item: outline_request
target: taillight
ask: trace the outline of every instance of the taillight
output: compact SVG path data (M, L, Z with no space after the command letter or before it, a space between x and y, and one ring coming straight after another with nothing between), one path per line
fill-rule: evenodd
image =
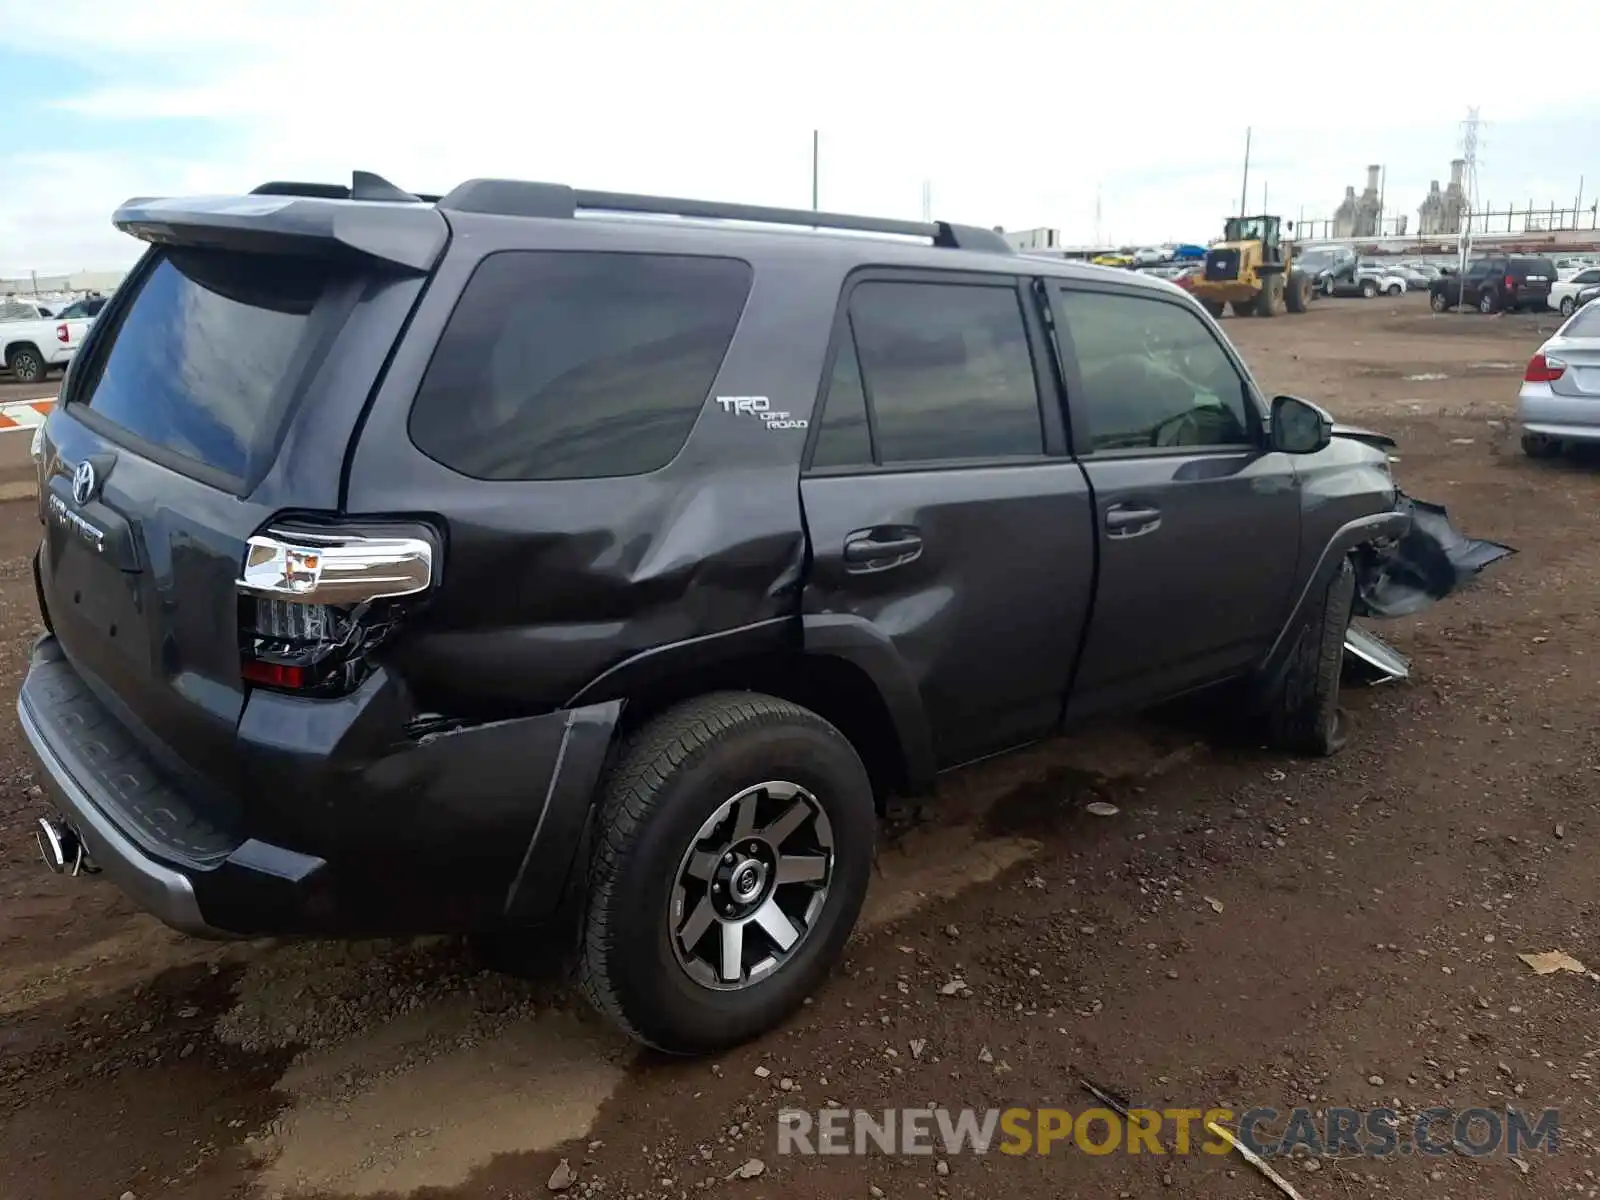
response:
M1514 292L1516 287L1516 280L1514 276L1508 274L1504 278L1503 283L1504 289L1510 292Z
M68 343L70 340L70 332L67 324L63 323L57 326L56 331L56 335L58 340L63 343Z
M1526 369L1524 377L1524 382L1548 383L1556 381L1564 374L1567 364L1561 359L1547 356L1542 353L1536 353L1531 358Z
M438 540L430 530L411 526L356 532L275 527L249 539L238 587L240 595L241 676L249 684L287 690L345 691L364 677L370 653L394 631L407 608L423 600L437 579Z

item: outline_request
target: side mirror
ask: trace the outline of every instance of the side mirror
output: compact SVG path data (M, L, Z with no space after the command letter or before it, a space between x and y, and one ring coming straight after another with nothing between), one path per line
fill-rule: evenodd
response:
M1271 443L1274 450L1292 454L1314 454L1328 447L1332 441L1334 421L1330 414L1310 402L1289 395L1280 395L1273 400L1271 410Z

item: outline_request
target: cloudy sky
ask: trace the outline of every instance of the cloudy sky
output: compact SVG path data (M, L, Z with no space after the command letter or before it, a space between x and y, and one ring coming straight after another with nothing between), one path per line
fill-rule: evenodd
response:
M1173 0L948 2L687 0L651 4L621 0L267 0L0 0L0 66L9 114L0 148L0 274L125 266L138 248L108 225L109 212L128 195L245 190L271 177L346 181L352 167L373 170L412 190L442 191L471 176L504 175L615 189L808 207L813 127L821 130L821 200L824 208L917 218L928 179L936 217L1015 229L1049 224L1074 242L1093 239L1098 192L1108 241L1204 240L1238 204L1245 126L1255 127L1250 197L1289 217L1327 217L1369 163L1386 163L1389 209L1413 214L1432 178L1446 176L1468 104L1482 106L1481 195L1493 201L1572 203L1584 175L1585 208L1600 191L1600 71L1556 68L1570 59L1556 46L1496 58L1491 49L1513 10L1481 0L1279 6L1269 17ZM1577 48L1600 41L1600 7L1563 6L1561 43Z

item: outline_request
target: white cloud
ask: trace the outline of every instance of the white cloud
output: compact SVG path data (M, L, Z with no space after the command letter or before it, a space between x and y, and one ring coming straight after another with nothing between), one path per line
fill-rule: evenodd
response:
M368 0L145 0L138 6L105 6L102 0L0 0L0 41L37 46L74 29L72 53L104 74L105 87L61 100L75 112L112 122L181 117L221 119L232 133L226 151L203 163L0 161L34 203L0 196L8 259L22 241L71 265L118 245L104 218L126 192L162 191L202 179L236 190L268 178L345 179L354 166L377 171L413 190L443 190L470 176L501 174L611 188L805 206L810 200L810 129L823 129L823 206L915 217L924 177L932 180L938 215L983 224L1060 226L1072 237L1090 237L1098 186L1107 234L1121 238L1206 237L1237 203L1245 124L1257 125L1251 205L1266 181L1272 208L1326 217L1370 161L1390 161L1391 206L1414 214L1430 178L1444 176L1469 101L1502 126L1540 116L1543 73L1479 97L1487 82L1450 64L1474 59L1505 10L1482 0L1402 6L1355 0L1334 10L1289 7L1266 17L1163 0L1092 6L1031 2L894 4L824 0L789 7L711 0L561 4L523 0L457 0L446 6L400 6ZM1532 181L1520 175L1503 190L1546 187L1568 196L1585 168L1600 177L1600 120L1589 120L1589 135ZM1577 72L1562 81L1561 105L1592 118L1600 109L1600 74ZM1578 46L1600 34L1600 12L1583 6L1563 15L1563 39ZM59 214L37 204L71 174L72 200ZM1371 62L1395 64L1374 82L1359 69Z

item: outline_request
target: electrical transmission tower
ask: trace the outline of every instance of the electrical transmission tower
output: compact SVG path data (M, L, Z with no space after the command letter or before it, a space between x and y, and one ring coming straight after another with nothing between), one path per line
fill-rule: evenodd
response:
M1458 304L1465 305L1465 279L1471 251L1471 233L1474 208L1478 201L1478 164L1482 124L1478 106L1468 108L1467 118L1461 123L1461 154L1464 164L1463 183L1464 193L1463 218L1459 243L1460 259L1458 266L1460 285Z

